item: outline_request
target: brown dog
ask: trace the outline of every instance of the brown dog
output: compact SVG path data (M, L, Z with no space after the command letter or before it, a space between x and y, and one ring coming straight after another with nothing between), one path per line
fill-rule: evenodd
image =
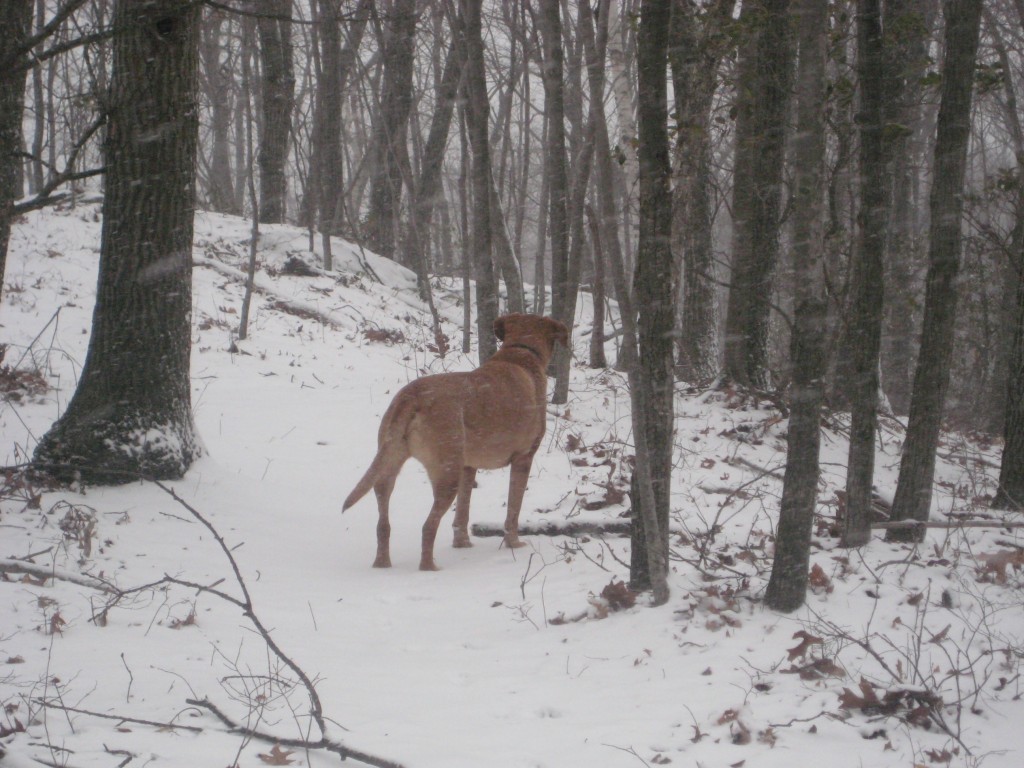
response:
M568 330L561 322L548 318L523 314L512 314L496 319L493 332L503 343L494 356L474 371L431 375L411 382L397 393L382 419L378 435L378 451L369 468L343 503L344 512L373 488L378 501L377 552L374 567L390 567L389 538L389 502L398 473L410 455L420 461L426 469L433 488L434 502L422 531L421 570L438 570L433 558L433 547L439 522L457 496L454 530L454 547L472 547L467 530L470 499L477 470L511 466L504 543L511 547L524 546L518 537L518 518L530 468L546 428L546 369L556 342L568 344Z

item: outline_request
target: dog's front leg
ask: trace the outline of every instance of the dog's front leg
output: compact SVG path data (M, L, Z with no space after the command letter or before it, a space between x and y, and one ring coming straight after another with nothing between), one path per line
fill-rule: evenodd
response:
M473 547L468 532L468 525L470 501L477 471L474 467L465 466L461 471L456 503L455 519L453 524L454 532L453 547L458 548Z
M527 454L519 456L513 458L510 468L510 481L503 543L510 548L518 548L526 545L519 539L518 530L519 517L522 503L535 450Z

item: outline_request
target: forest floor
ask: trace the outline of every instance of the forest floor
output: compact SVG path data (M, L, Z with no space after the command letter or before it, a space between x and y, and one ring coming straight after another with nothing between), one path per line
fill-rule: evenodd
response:
M396 389L422 373L471 369L475 355L459 352L461 308L455 283L437 282L437 298L452 349L440 356L410 271L335 240L336 271L301 277L285 266L291 256L311 261L305 233L285 226L263 229L249 339L236 340L249 227L243 220L203 213L196 220L192 377L194 413L207 453L180 482L61 490L37 487L10 471L0 492L0 758L4 767L334 765L338 754L298 744L322 738L310 710L322 714L328 745L355 750L371 763L423 768L613 768L645 765L730 766L1018 766L1023 765L1024 541L1011 519L990 509L1000 450L979 435L944 434L933 509L934 520L987 519L998 525L932 530L922 546L886 544L880 534L859 551L837 549L835 519L840 507L848 437L842 414L824 419L819 502L807 606L787 616L763 608L785 457L786 420L771 403L728 391L677 391L670 602L652 609L621 588L628 576L629 538L593 530L622 523L632 450L628 392L622 373L585 367L591 305L581 301L569 403L548 408L548 433L534 465L523 513L529 547L511 552L483 534L471 549L454 549L445 525L435 550L440 572L418 572L419 537L431 496L423 470L411 462L399 479L392 506L392 570L373 570L376 512L370 496L342 516L341 502L374 455L378 421ZM72 395L88 340L99 249L99 210L87 204L30 214L15 225L0 318L5 353L0 370L0 451L5 466L20 465ZM503 522L508 471L480 472L470 520L487 534ZM903 431L897 420L882 420L876 487L882 500L893 495ZM277 740L267 741L228 725L213 708L232 722Z

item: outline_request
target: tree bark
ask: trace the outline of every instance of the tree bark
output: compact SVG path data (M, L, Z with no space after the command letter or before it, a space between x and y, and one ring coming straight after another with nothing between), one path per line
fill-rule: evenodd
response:
M764 390L772 387L768 366L768 340L770 313L779 243L780 207L785 136L785 120L790 78L790 47L788 43L788 0L752 0L743 4L739 25L750 37L741 47L738 75L736 143L733 199L734 233L732 269L725 329L725 376L738 384Z
M711 119L719 65L727 50L726 26L730 23L736 0L718 0L699 15L696 0L674 0L672 18L672 45L669 52L675 97L676 136L674 148L673 249L681 265L676 270L681 276L676 372L680 379L702 386L711 383L719 373L718 314L714 276L712 184L712 142Z
M1003 414L1004 446L1001 461L998 490L993 504L996 508L1019 509L1024 508L1024 183L1017 183L1014 211L1015 222L1010 241L1010 258L1016 279L1009 348L1006 353L1006 387ZM1019 113L1014 82L1011 75L1010 58L1000 36L996 33L996 46L1003 69L1003 109L1008 129L1012 138L1016 162L1017 180L1024 179L1024 130ZM1018 4L1018 22L1024 21L1024 2Z
M257 0L259 14L257 22L260 43L262 116L257 163L260 170L260 188L259 219L260 223L284 223L286 215L287 184L286 169L294 96L294 80L291 32L291 0Z
M335 218L341 202L343 188L341 147L343 84L344 71L342 63L340 0L318 0L319 39L321 71L316 87L316 107L313 139L315 164L311 171L311 187L316 197L317 222L322 241L324 270L333 270L333 255L331 247L331 237L337 230Z
M641 553L634 550L631 556L645 558L655 606L668 601L668 534L673 437L673 408L672 333L674 322L671 238L671 206L666 69L671 0L642 0L638 38L638 109L640 224L635 286L638 315L639 363L631 380L634 437L637 447L636 473L646 545Z
M124 484L141 476L179 479L202 450L192 420L189 377L192 247L198 117L196 104L199 6L187 0L118 0L114 12L114 56L108 138L107 168L97 297L87 355L79 384L65 412L38 444L33 460L40 468L66 480L77 478L90 483Z
M930 197L929 267L926 282L925 311L920 350L915 372L907 434L902 453L899 478L892 511L893 520L928 521L930 515L935 459L944 402L948 387L957 299L956 280L960 264L963 192L976 55L978 47L982 0L951 0L946 6L946 39L935 151L934 179ZM889 530L887 541L921 541L926 531L920 527L906 530Z
M367 221L367 235L370 247L382 256L394 259L403 181L407 169L407 141L409 117L412 104L413 84L414 42L417 17L415 0L393 0L388 11L388 17L381 45L383 56L383 76L379 106L375 128L374 164Z
M481 11L482 0L461 0L466 53L467 126L472 154L472 236L476 282L478 348L480 365L485 362L497 351L493 328L498 312L498 298L491 257L492 248L491 195L491 174L488 123L489 109L483 51Z
M22 118L25 92L25 68L8 66L0 71L0 293L1 297L11 229L12 208L18 193L21 159ZM6 62L16 56L14 63L20 63L20 59L27 61L28 51L25 47L31 24L33 4L32 0L11 0L0 5L0 61Z
M886 129L883 137L890 190L887 214L888 225L885 246L885 284L888 288L885 303L881 355L882 386L895 415L907 415L916 348L913 329L920 314L918 308L920 281L914 277L923 259L919 215L914 201L921 146L922 83L929 63L928 49L931 20L935 13L935 0L886 0L883 10L884 101L883 112Z
M225 17L221 9L207 9L202 26L201 41L201 59L206 95L209 102L211 140L209 170L206 188L207 203L212 211L239 215L242 211L237 207L230 160L231 150L229 138L231 123L230 82L229 65L223 58L222 33Z
M585 57L590 93L588 113L585 127L580 116L577 132L583 135L575 141L579 147L574 163L576 170L570 196L568 214L571 238L564 287L562 291L563 303L562 312L568 327L572 327L576 312L584 251L585 225L585 203L592 170L597 126L603 117L604 101L604 65L607 40L607 2L598 11L598 27L595 34L593 15L587 3L579 7L579 35ZM555 384L552 400L556 403L567 403L572 353L567 346L555 356Z
M792 362L791 407L787 439L787 455L772 571L765 597L768 607L789 613L804 603L807 585L810 549L818 481L821 408L824 399L826 295L824 265L823 216L823 172L825 157L825 133L821 116L825 109L828 32L828 5L818 0L797 0L794 14L799 36L797 83L797 124L793 142L793 240L792 251L795 295L794 324L789 345Z
M850 319L848 333L851 368L847 389L851 411L851 435L848 457L846 516L843 523L842 544L848 547L862 546L870 537L871 489L873 480L879 384L879 362L883 309L883 263L888 190L883 137L884 71L881 6L880 0L859 0L857 21L858 37L858 77L860 84L859 131L860 154L859 163L861 179L857 234L852 267Z
M541 32L543 59L544 104L547 117L547 145L545 149L545 171L547 178L549 211L548 220L551 272L552 316L567 325L571 335L575 319L566 314L569 261L569 225L568 214L569 192L566 151L564 87L563 82L563 66L562 27L558 0L540 0L537 22ZM558 355L570 355L568 346L559 350ZM556 355L555 364L557 368L559 359Z
M435 206L443 200L442 176L441 172L463 68L457 42L453 37L446 56L442 75L437 87L435 107L422 159L420 176L414 188L407 243L407 251L416 271L420 297L426 302L431 313L436 346L443 351L440 319L434 304L429 279L429 258L430 226Z

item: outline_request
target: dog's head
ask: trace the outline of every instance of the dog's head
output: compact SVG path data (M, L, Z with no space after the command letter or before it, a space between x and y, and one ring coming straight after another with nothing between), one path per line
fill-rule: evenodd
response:
M546 365L553 353L556 342L568 346L569 332L564 324L552 318L536 315L515 313L502 316L496 319L494 325L495 336L506 345L518 345L531 349L540 357L542 364Z

